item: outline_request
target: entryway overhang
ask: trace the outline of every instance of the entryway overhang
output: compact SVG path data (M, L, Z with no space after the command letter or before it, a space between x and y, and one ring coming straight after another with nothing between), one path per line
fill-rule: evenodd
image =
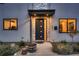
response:
M55 14L55 10L54 9L52 10L48 9L50 10L28 10L29 15L32 16L53 16Z
M49 39L49 37L50 37L48 33L49 33L49 30L50 30L52 24L51 22L52 22L52 17L55 14L55 10L53 9L53 10L48 9L48 10L28 10L28 13L30 17L30 42L33 42L33 41L47 41L47 39ZM41 35L37 35L37 33ZM43 28L41 28L41 25ZM39 24L38 26L37 24ZM40 28L38 29L38 27ZM38 19L40 19L38 20ZM41 33L43 33L41 34ZM38 22L38 23L37 23ZM39 29L40 29L40 30ZM41 39L40 39L41 38ZM42 40L43 39L43 40Z

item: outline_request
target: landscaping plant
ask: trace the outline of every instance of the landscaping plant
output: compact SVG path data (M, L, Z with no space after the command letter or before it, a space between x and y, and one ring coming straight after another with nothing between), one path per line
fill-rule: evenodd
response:
M52 44L53 48L53 51L59 54L65 55L72 54L73 53L73 49L71 45L65 41L60 41L62 42L56 43L53 45Z
M10 45L0 45L0 56L10 56L15 54L13 53L15 53L20 49L17 47L10 47Z

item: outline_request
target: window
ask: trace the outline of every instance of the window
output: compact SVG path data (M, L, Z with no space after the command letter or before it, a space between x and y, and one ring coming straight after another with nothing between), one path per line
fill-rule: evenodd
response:
M17 28L17 18L6 18L4 19L3 20L3 29L6 30L16 30Z
M74 18L68 18L68 32L76 32L76 19Z
M76 32L76 18L60 18L59 21L59 32L63 33L72 32Z
M67 19L65 18L61 18L59 21L59 32L67 32Z

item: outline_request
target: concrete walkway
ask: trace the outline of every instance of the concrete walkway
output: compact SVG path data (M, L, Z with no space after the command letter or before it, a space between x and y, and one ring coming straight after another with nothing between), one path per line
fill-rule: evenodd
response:
M50 42L44 42L45 43L37 44L37 51L33 53L30 53L28 52L26 55L21 55L20 51L19 53L15 53L15 55L14 56L62 56L62 55L59 55L59 54L52 52L52 46ZM79 54L72 54L67 56L79 56ZM63 56L64 56L64 55Z
M27 53L27 56L51 56L58 55L56 53L52 52L52 46L50 42L43 42L45 43L37 44L37 51L34 53Z

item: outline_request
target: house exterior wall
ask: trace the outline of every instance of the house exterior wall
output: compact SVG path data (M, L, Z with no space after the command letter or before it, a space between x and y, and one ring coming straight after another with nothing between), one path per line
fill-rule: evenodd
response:
M55 19L53 21L52 25L55 26L57 25L58 27L59 28L59 18L77 18L77 30L79 30L79 15L78 17L79 11L78 12L79 8L79 6L78 8L79 4L51 4L50 7L51 5L50 9L56 9L54 17ZM54 31L53 29L51 36L54 41L58 41L65 40L69 42L71 42L72 40L68 33L59 33L59 29L58 30ZM75 42L79 41L79 34L77 34L74 38L73 40Z
M6 42L16 42L22 40L26 41L30 41L30 21L27 20L30 20L28 13L28 9L33 9L31 2L30 4L25 3L27 4L1 4L0 7L0 40ZM50 40L56 41L57 42L62 40L66 40L70 42L71 40L72 42L72 40L68 34L69 33L59 33L59 23L58 19L59 21L59 18L77 18L77 30L79 30L79 4L55 4L51 3L53 4L47 4L49 5L49 9L55 9L55 13L54 18L53 16L51 20L52 22L50 26L50 35L49 33ZM11 30L13 31L7 30L3 30L3 18L18 18L18 30ZM77 34L74 38L75 43L77 41L79 41L79 35ZM52 27L57 26L58 28L57 30L52 29L54 28ZM24 37L24 39L21 38Z

